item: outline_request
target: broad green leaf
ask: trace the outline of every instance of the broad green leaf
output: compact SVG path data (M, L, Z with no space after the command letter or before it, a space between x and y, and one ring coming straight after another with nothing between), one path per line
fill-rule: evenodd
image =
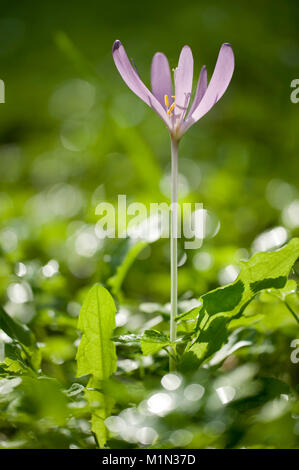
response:
M41 351L37 348L34 335L27 326L20 323L11 318L4 310L1 306L0 309L0 328L14 341L10 343L3 343L2 347L4 355L3 361L6 365L8 370L12 372L19 372L23 370L28 370L28 368L39 369L41 361ZM1 353L0 355L0 362L1 360Z
M277 251L255 254L250 260L241 263L241 268L239 276L235 282L224 287L216 289L204 295L202 299L205 310L209 316L225 312L225 316L232 317L243 312L243 310L256 294L264 289L268 289L272 288L279 289L283 288L287 282L287 278L294 264L299 256L299 238L294 238L286 246Z
M189 351L190 353L194 353L199 360L203 360L209 357L221 348L223 344L227 341L228 338L227 325L230 320L222 316L218 316L220 317L213 318L206 329L201 330L201 331L195 342L192 346Z
M108 281L108 285L111 287L113 295L120 299L122 298L121 287L127 273L133 263L138 255L147 245L147 243L143 241L139 241L133 244L132 245L130 241L128 246L126 243L126 250L122 257L121 263L117 268L115 273Z
M32 333L29 328L25 325L19 323L13 319L6 313L2 307L0 307L0 328L11 338L18 341L24 345L28 347L32 346L34 343L34 337Z
M42 359L42 354L41 349L37 348L35 345L28 350L28 354L30 355L30 362L32 366L35 370L38 370L40 367Z
M289 280L283 289L271 289L266 292L266 295L272 300L278 299L282 301L290 313L299 325L299 322L299 308L299 304L298 289L296 281L292 280ZM264 295L263 300L268 299Z
M142 351L144 355L149 355L157 353L159 351L165 347L170 345L171 343L169 341L168 337L161 333L157 331L153 330L146 330L143 335L141 339L141 345Z
M78 327L82 332L82 336L76 357L77 361L77 377L90 374L95 378L99 380L105 380L116 371L116 357L115 346L111 339L112 334L115 327L115 317L116 309L114 301L111 295L103 286L96 284L89 291L81 309L78 323Z
M114 399L100 391L101 381L98 380L92 377L89 381L86 388L85 395L87 399L91 409L91 427L101 448L104 447L108 437L108 432L104 422L106 418L110 416L114 405Z
M295 294L296 296L297 288L297 284L295 280L289 279L283 288L279 289L268 289L265 291L261 293L260 298L262 301L271 303L276 302L279 300L283 302L285 301L285 299L291 295Z
M4 362L2 363L6 365L6 370L12 372L21 372L28 371L28 367L26 364L21 346L16 342L12 342L10 343L4 343Z
M216 353L213 357L209 363L209 365L213 366L219 364L225 360L229 356L241 348L247 347L253 345L253 340L257 332L253 329L247 328L238 328L230 335L226 344L218 351Z
M241 263L241 268L239 276L235 282L224 287L218 288L202 296L201 300L203 304L201 314L204 309L205 315L198 317L197 327L194 332L197 336L190 343L186 349L186 354L194 354L199 361L203 361L219 350L226 341L228 336L227 329L229 323L233 318L237 318L243 313L245 309L258 293L266 289L278 289L282 290L287 284L288 276L294 264L299 256L299 238L291 240L287 245L276 251L264 253L257 253L250 260Z
M193 330L197 331L201 322L205 316L205 312L204 307L200 306L195 308L176 317L177 327L178 334L180 332L184 332L188 333L193 331L191 330Z
M192 309L182 313L178 315L177 316L175 319L177 323L181 323L180 322L192 320L193 321L197 321L198 314L200 309L201 309L201 305Z

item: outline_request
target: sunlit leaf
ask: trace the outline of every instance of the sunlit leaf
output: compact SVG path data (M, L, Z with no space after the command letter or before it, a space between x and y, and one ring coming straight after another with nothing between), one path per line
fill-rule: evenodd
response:
M251 346L253 343L254 336L257 332L253 329L239 328L234 331L229 337L227 343L219 350L216 353L210 361L209 365L213 366L218 364L225 360L229 356L238 350L245 347Z
M34 337L32 333L29 328L25 325L21 324L10 317L4 310L0 305L0 327L9 337L18 341L26 346L32 346L34 343Z
M108 436L108 431L106 427L104 422L106 418L110 416L114 403L114 399L103 393L98 390L101 386L101 381L91 377L88 383L85 394L91 409L91 426L100 447L104 446L107 440Z
M292 239L286 246L276 251L265 253L257 253L249 260L245 262L241 262L241 269L237 280L233 283L222 288L215 289L202 297L204 308L209 315L214 315L222 312L226 312L226 316L232 317L239 313L256 294L264 289L276 288L280 289L284 287L291 269L299 256L299 239Z
M116 357L115 346L111 339L112 334L115 327L115 315L116 309L114 301L109 292L102 286L97 284L93 286L87 295L80 312L78 327L82 332L82 336L76 357L77 361L77 377L90 374L99 380L106 380L116 369Z
M256 295L258 293L266 289L283 289L287 282L289 273L299 256L299 239L292 239L286 246L276 251L265 253L257 253L250 260L241 263L241 268L239 276L235 282L224 287L218 288L202 296L203 308L205 315L198 323L199 331L195 328L196 339L192 341L186 351L186 354L195 354L196 358L201 361L209 357L221 348L226 341L228 336L227 327L231 319L239 317L248 305Z
M157 353L159 351L165 347L171 344L168 339L167 336L157 331L153 330L146 330L143 335L141 341L141 346L143 354L148 355Z

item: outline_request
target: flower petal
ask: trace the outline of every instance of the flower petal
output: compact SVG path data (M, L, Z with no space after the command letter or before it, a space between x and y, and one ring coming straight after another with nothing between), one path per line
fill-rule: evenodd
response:
M207 89L207 73L206 66L203 66L201 70L199 78L195 95L194 99L189 112L188 115L191 116L194 111L197 107L201 101Z
M163 53L159 52L154 55L152 62L151 71L151 81L152 91L155 96L164 108L165 106L164 96L167 95L169 100L169 104L171 105L173 101L171 97L173 95L172 88L171 74L167 58Z
M187 110L189 103L192 89L193 73L193 59L192 52L189 46L184 46L181 52L177 69L175 71L175 115L179 115L181 121L183 118Z
M197 121L211 109L218 100L222 97L230 82L234 71L234 54L230 44L226 43L221 47L216 64L213 74L205 94L197 107L193 112L186 120L182 130L185 132L193 123Z
M128 58L124 48L121 42L117 40L114 42L112 52L114 61L117 68L121 76L129 88L140 98L153 109L154 109L159 116L164 120L168 127L170 126L170 121L168 116L165 110L157 99L148 89L142 81L134 68Z

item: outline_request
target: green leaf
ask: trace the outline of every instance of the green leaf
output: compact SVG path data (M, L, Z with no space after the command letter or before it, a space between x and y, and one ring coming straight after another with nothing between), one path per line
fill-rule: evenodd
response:
M141 345L142 351L144 355L149 355L154 354L158 352L165 347L170 345L171 344L167 336L155 330L146 330L143 335L141 341Z
M83 333L76 357L77 361L77 377L90 374L99 380L105 380L116 371L116 357L115 346L111 339L112 334L115 327L115 317L116 309L114 301L111 295L103 286L96 284L89 291L81 309L78 323L78 327Z
M17 322L10 317L4 310L0 305L0 328L11 338L18 341L24 345L28 347L32 346L34 343L34 336L30 330L27 326Z
M99 390L101 386L101 382L96 379L92 377L89 381L86 388L85 395L90 406L91 410L91 427L96 437L98 443L100 447L104 447L108 437L108 432L104 422L106 418L110 416L114 405L114 399L106 394L103 393Z
M78 366L77 371L77 376L87 375L91 374L85 393L87 399L91 410L91 420L92 430L95 434L97 440L100 447L105 445L107 438L107 432L104 421L111 413L114 401L101 392L102 381L108 378L116 369L116 359L115 345L111 339L113 331L115 327L115 317L116 309L114 301L109 292L102 286L98 284L91 288L84 302L80 312L78 327L83 333L76 357Z
M202 330L197 338L196 342L192 346L189 351L189 353L194 353L198 359L202 361L218 351L227 340L228 338L227 326L229 320L222 316L212 319L207 328Z
M249 328L238 328L230 335L226 344L218 351L216 353L213 357L209 363L209 365L213 366L219 364L225 360L229 356L238 350L242 348L250 346L253 344L253 340L256 335L256 330Z
M203 305L207 314L211 316L216 314L223 313L228 317L232 317L241 314L250 301L254 298L256 294L262 290L273 288L280 289L284 287L287 281L287 278L294 264L299 256L299 238L294 238L287 245L279 250L271 252L255 254L250 260L241 263L241 268L239 276L235 282L222 288L218 288L208 293L202 297Z
M286 246L276 251L255 254L250 260L241 263L241 268L240 273L236 281L224 287L218 288L202 296L201 300L203 304L194 333L195 337L191 343L187 346L185 355L195 355L199 363L203 361L219 350L226 341L228 337L227 328L230 321L234 318L238 318L244 311L247 306L260 291L267 289L281 289L286 286L289 274L294 264L299 256L299 238L294 238Z
M6 313L2 307L0 307L0 327L14 342L3 344L4 357L4 361L7 366L7 370L14 371L28 370L28 367L37 370L39 369L41 360L41 353L36 344L34 335L27 326L17 322Z
M245 288L244 282L240 279L233 284L228 285L223 288L218 288L206 294L202 298L204 308L210 316L221 312L231 312L234 308L240 304Z
M4 354L3 365L7 371L12 372L28 372L28 367L25 361L23 356L24 356L22 348L18 342L13 342L9 343L3 343L4 349Z
M181 331L186 331L188 332L196 327L196 325L198 322L198 318L203 310L202 305L201 305L182 313L178 315L175 319L177 324L177 328Z

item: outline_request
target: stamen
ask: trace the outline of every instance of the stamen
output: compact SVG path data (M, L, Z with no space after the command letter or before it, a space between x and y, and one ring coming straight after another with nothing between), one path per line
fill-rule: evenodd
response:
M167 94L166 95L165 93L164 98L165 105L168 109L169 105L169 99Z
M175 106L175 102L173 102L169 109L168 108L167 114L171 114L171 113L173 110Z

